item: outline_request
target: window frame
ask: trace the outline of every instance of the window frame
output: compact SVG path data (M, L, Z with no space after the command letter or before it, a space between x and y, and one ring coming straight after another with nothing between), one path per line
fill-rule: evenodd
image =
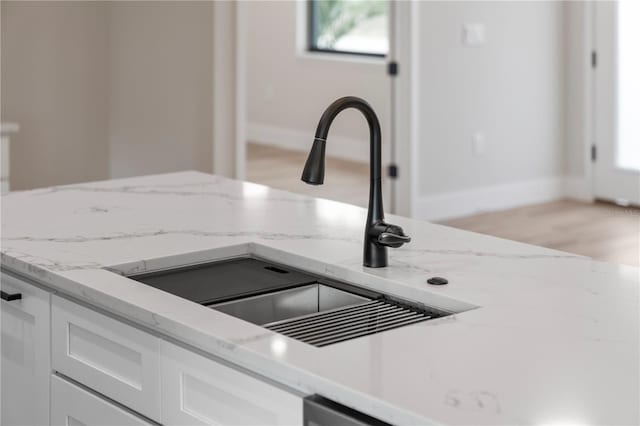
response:
M314 17L314 2L321 1L323 0L306 0L306 22L307 26L306 43L306 51L311 53L330 54L335 54L340 55L373 58L379 58L383 59L387 57L389 53L384 54L380 53L364 52L352 51L329 49L317 47L316 28Z

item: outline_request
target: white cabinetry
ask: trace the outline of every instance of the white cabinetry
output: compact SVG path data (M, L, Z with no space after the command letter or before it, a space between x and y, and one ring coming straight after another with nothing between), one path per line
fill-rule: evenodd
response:
M161 345L163 394L162 413L163 423L174 425L301 425L303 404L302 398L256 378L167 342L163 341Z
M34 286L9 275L1 273L1 288L4 296L20 294L22 298L10 301L1 300L1 357L0 425L49 425L50 338L50 294Z
M92 393L54 375L51 380L52 397L51 414L51 425L56 426L152 426L146 420L124 409L119 407Z
M243 425L286 426L302 424L303 402L301 396L226 364L195 353L127 323L47 292L9 275L2 274L3 297L20 294L21 298L2 302L1 425L27 425L95 426L104 425L152 425L154 421L168 425Z
M9 163L10 165L9 157L10 147L9 134L18 131L19 127L16 123L0 123L0 193L4 194L10 191L9 175Z
M160 421L160 398L161 388L160 377L159 338L129 325L60 297L52 296L52 361L53 369L94 390L156 421Z

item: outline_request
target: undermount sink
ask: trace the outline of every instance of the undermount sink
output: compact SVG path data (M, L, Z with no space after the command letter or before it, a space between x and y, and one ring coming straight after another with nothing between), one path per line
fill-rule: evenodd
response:
M285 290L276 291L269 293L212 305L210 306L217 310L258 325L263 325L302 316L358 304L371 300L361 296L321 284L315 283Z
M299 285L315 283L316 278L310 275L302 273L290 268L250 257L242 257L195 265L174 268L142 274L130 275L129 278L197 303L207 305L240 297L258 294L275 290L294 287Z
M250 257L244 257L129 276L130 278L159 289L314 346L321 347L448 315L449 313L341 282L321 277L285 266Z

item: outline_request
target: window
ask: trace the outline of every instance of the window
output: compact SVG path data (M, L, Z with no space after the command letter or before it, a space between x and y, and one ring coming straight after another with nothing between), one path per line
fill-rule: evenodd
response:
M388 1L384 0L309 0L309 50L314 51L379 56L383 58L388 52Z

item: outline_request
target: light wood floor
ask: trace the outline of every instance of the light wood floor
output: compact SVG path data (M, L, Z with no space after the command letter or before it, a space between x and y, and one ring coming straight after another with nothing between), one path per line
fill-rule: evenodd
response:
M615 263L640 266L640 209L622 207L604 203L586 203L569 200L563 200L482 214L441 222L446 225L462 229L592 257L596 259ZM259 145L249 144L247 148L247 176L248 180L285 190L366 206L368 195L368 165L327 157L325 186L308 186L299 180L307 154Z
M446 221L442 224L462 229L592 257L596 259L621 264L640 266L640 209L623 207L601 202L587 203L570 200L563 200L553 202L482 214Z
M367 164L339 159L327 156L325 167L325 184L317 186L305 184L300 178L308 153L288 150L250 143L247 146L247 166L246 175L248 180L276 188L298 193L345 202L361 206L366 206L368 202L369 178L369 169Z

